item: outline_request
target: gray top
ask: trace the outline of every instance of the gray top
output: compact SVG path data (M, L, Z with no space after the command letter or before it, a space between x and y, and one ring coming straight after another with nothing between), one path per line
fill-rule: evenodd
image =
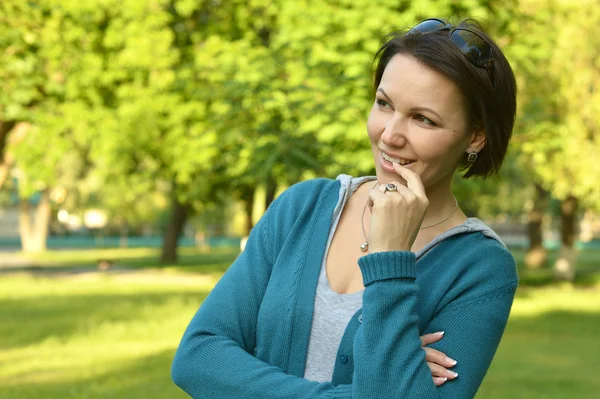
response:
M349 198L362 183L375 180L376 176L371 176L356 178L346 175L341 175L336 178L341 182L338 203L334 209L329 236L322 262L315 298L314 311L304 376L305 379L320 382L331 382L336 357L339 345L348 323L352 317L362 306L362 297L363 291L347 294L339 294L332 290L327 279L326 268L326 261L331 241L337 227L342 210ZM490 228L477 218L468 218L464 223L448 230L438 236L416 253L417 262L425 254L446 238L462 233L480 231L485 235L502 243L499 237Z

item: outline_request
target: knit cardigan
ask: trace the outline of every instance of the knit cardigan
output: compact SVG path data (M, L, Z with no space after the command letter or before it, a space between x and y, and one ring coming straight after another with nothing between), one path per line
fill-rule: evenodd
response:
M414 252L394 251L368 254L358 259L364 282L363 307L350 320L340 344L331 382L319 383L303 379L317 282L340 186L339 181L316 179L291 186L274 202L254 228L245 248L207 297L185 331L172 366L172 378L179 387L196 399L222 398L281 399L302 398L473 398L493 358L505 327L518 282L514 259L502 244L478 232L455 235L444 240L416 262ZM419 335L445 330L444 339L430 346L459 361L453 369L460 375L439 387L434 386Z

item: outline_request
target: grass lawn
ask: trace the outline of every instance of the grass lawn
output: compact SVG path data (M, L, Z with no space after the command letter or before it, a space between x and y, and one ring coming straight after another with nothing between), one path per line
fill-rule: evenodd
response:
M122 399L183 398L188 397L171 383L169 370L172 357L185 327L203 299L235 256L230 252L203 254L185 251L180 264L157 268L154 250L124 250L51 252L42 258L32 259L39 268L27 269L20 273L0 274L0 399ZM599 398L600 382L593 365L600 348L597 335L600 330L600 252L586 252L581 255L579 269L583 272L574 285L552 283L550 270L521 271L522 282L504 338L477 398ZM97 259L115 259L122 270L109 274L93 272ZM516 258L520 260L523 254L515 251Z

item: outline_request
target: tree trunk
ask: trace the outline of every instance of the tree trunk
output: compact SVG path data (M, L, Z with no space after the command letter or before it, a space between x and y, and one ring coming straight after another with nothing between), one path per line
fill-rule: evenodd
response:
M248 236L253 227L253 218L252 218L255 196L255 189L249 186L242 188L240 198L244 205L245 222L244 231L244 236Z
M4 163L5 159L6 151L6 146L8 142L8 137L9 133L15 125L15 121L0 121L0 163Z
M29 253L46 251L47 247L46 244L51 215L51 205L49 197L49 190L47 189L41 192L40 200L36 209L34 220L31 219L31 205L28 200L20 199L20 210L19 221L21 244L22 250Z
M266 211L275 198L275 197L277 186L275 179L271 176L269 175L266 182L266 186L265 207L265 211Z
M574 246L576 234L577 213L578 205L578 199L573 196L569 196L561 202L561 245L560 254L554 266L555 278L562 280L573 280L575 276L575 265L577 257L576 250Z
M0 121L0 190L9 177L11 169L14 163L14 156L7 151L7 147L9 143L17 143L23 139L29 130L31 126L28 122L20 122L15 124L14 122L6 122Z
M186 221L189 215L191 207L187 204L180 202L174 193L174 197L172 207L172 212L169 224L163 237L163 246L160 261L164 263L177 261L177 252L178 240L183 230Z
M538 269L546 262L547 256L547 252L543 245L543 221L548 202L549 195L548 191L544 190L538 183L534 186L536 190L533 207L529 214L528 230L529 246L528 251L525 257L525 263L528 269Z
M244 186L241 190L240 198L244 205L245 220L244 233L241 239L240 244L240 250L243 251L246 245L248 237L254 225L252 216L253 212L255 197L256 188L249 186Z

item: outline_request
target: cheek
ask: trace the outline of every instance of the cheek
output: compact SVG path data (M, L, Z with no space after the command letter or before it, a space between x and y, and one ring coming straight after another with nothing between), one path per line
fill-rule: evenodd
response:
M373 141L377 141L380 137L383 130L382 126L385 127L385 122L379 114L372 108L367 121L367 131L369 138Z
M452 140L440 140L439 137L437 141L431 141L428 146L421 147L429 154L425 156L431 164L436 165L444 169L456 167L460 161L463 151L462 152L463 143ZM437 143L432 145L433 142Z
M460 151L456 142L446 137L441 137L440 132L421 131L419 134L414 134L411 143L411 147L418 157L427 163L436 164L440 164L440 165L454 162L455 154Z

